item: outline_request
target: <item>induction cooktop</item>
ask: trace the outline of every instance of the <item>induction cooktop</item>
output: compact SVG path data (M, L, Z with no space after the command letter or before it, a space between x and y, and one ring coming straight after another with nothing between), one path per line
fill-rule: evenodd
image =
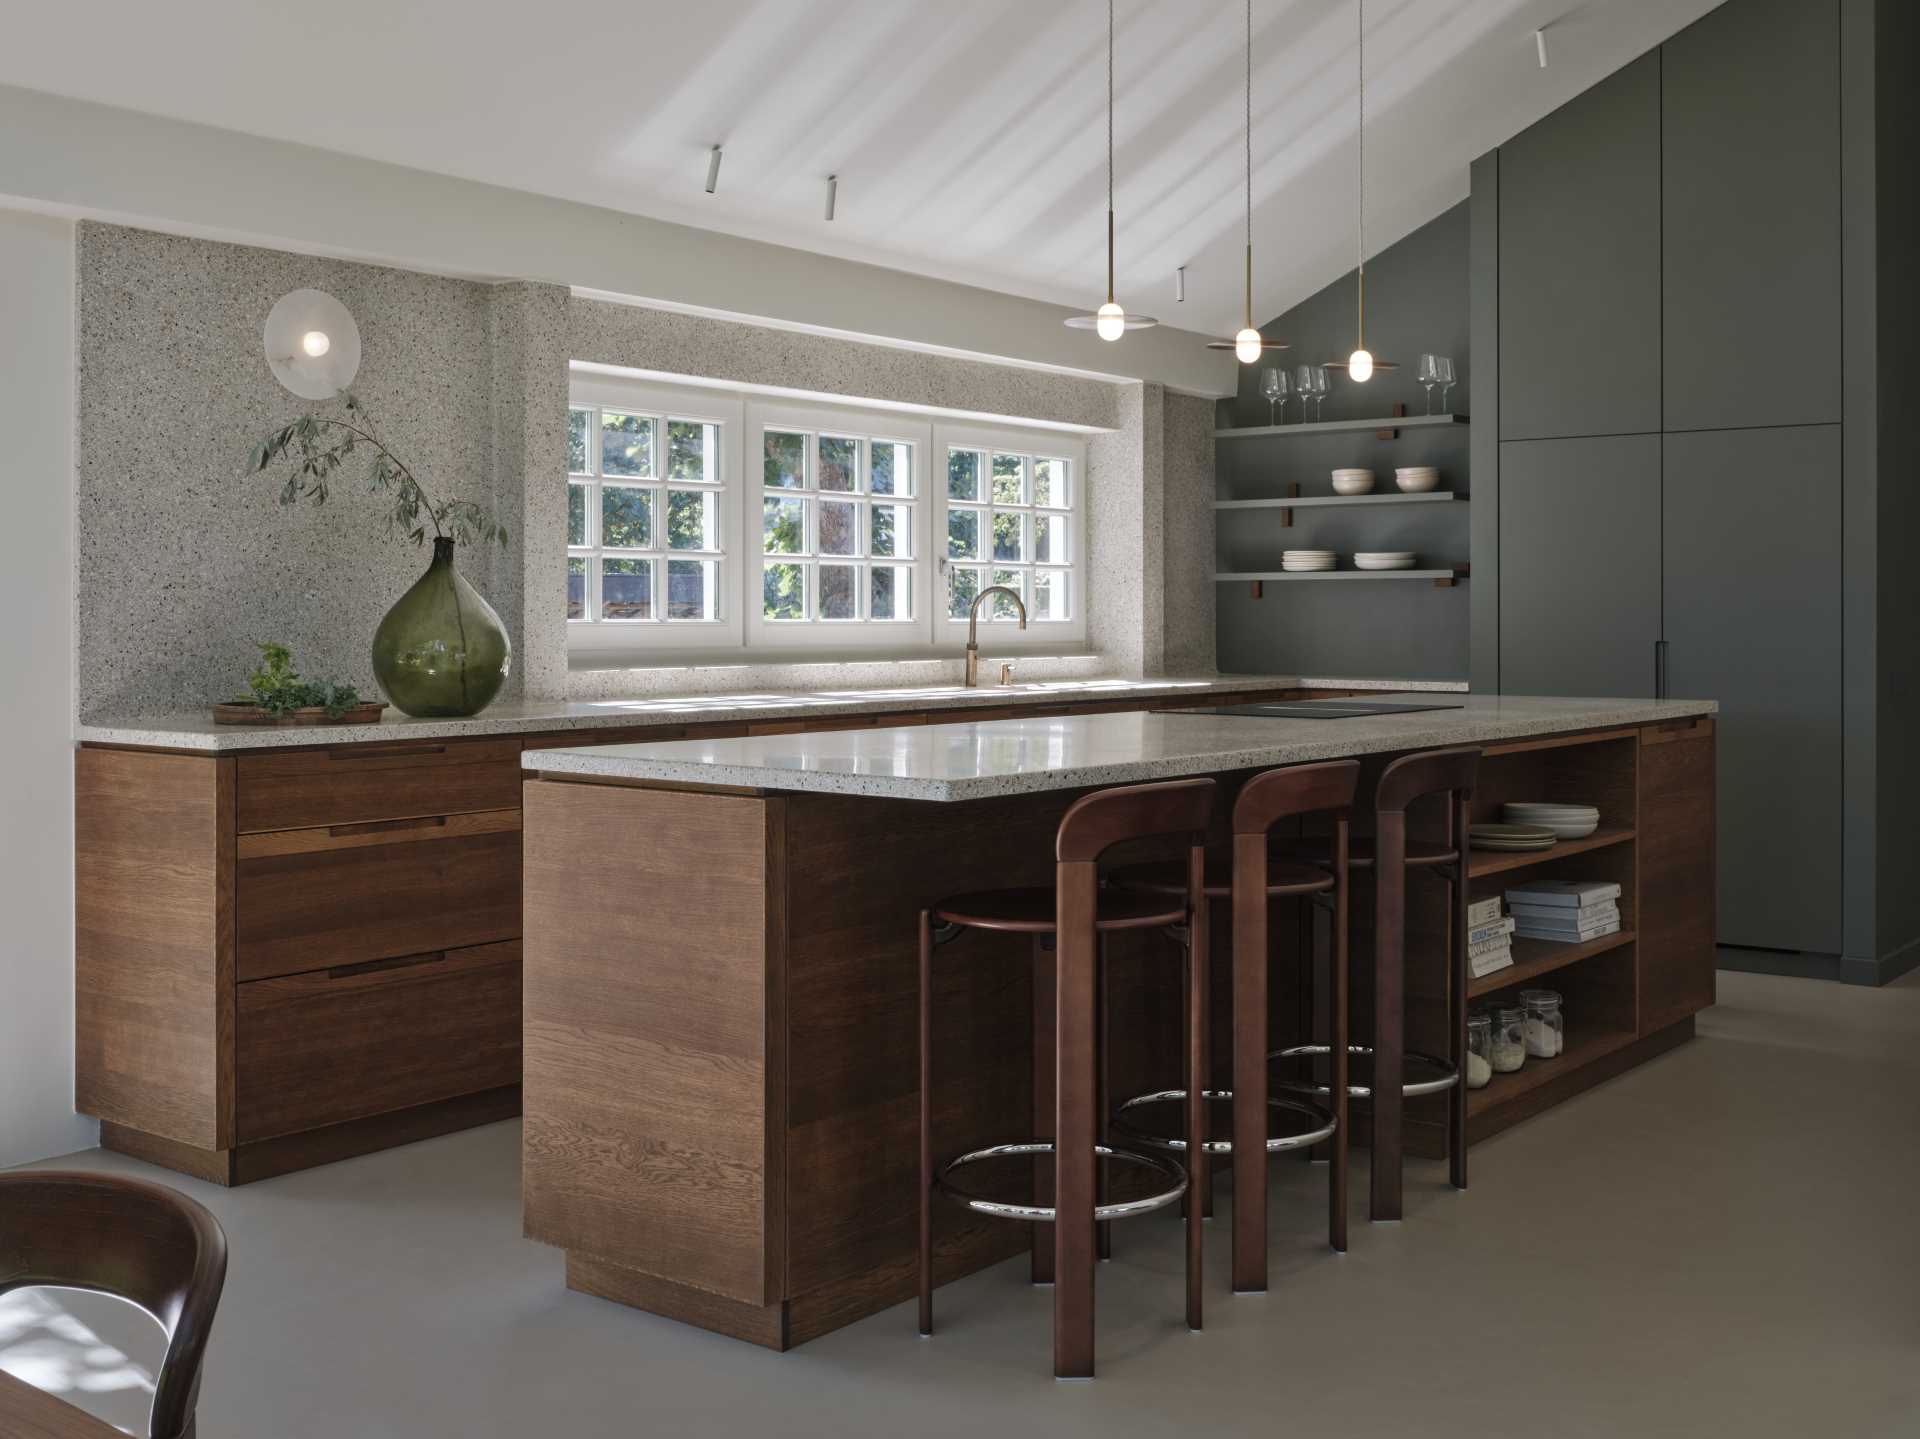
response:
M1192 712L1224 716L1300 719L1334 719L1422 712L1465 708L1464 704L1457 702L1400 702L1330 699L1322 700L1240 705L1200 709Z

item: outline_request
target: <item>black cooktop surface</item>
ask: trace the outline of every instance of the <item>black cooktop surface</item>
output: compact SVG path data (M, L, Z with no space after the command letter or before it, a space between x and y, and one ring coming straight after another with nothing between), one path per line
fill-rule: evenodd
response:
M1461 702L1400 702L1330 699L1322 700L1212 707L1192 712L1226 716L1299 719L1333 719L1421 712L1465 708Z

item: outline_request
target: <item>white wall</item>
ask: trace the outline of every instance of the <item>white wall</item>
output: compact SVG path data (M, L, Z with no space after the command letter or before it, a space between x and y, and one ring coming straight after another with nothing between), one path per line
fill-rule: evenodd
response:
M73 227L67 222L0 209L0 485L7 513L0 534L0 692L0 777L0 1090L0 1166L90 1147L98 1127L73 1112L72 757L72 521Z

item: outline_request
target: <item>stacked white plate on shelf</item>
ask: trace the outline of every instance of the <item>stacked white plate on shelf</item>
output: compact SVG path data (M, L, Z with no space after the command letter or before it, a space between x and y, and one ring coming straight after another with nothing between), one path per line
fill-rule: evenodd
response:
M1439 472L1434 466L1396 468L1395 472L1396 484L1399 490L1406 493L1421 493L1433 491L1439 484Z
M1336 553L1330 550L1284 550L1282 557L1282 571L1287 572L1333 571L1337 566Z
M1469 846L1477 850L1517 853L1546 851L1557 843L1556 833L1545 825L1510 823L1476 823L1469 826Z
M1413 552L1356 552L1353 557L1354 567L1359 570L1392 570L1414 568L1416 556Z
M1539 802L1507 802L1502 805L1502 816L1509 824L1541 826L1552 830L1558 839L1575 839L1587 837L1595 832L1599 824L1600 814L1597 808L1587 805Z

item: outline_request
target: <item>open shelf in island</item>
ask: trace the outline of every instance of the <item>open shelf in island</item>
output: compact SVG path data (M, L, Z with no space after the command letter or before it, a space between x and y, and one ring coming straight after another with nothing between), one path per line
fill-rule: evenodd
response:
M1592 834L1580 839L1559 841L1549 849L1516 853L1480 850L1472 850L1468 872L1475 878L1553 862L1571 856L1629 842L1635 838L1635 829L1629 826L1603 825Z
M1637 936L1633 929L1625 929L1582 943L1572 943L1516 936L1512 941L1514 964L1469 982L1469 998L1474 999L1522 984L1526 984L1585 959L1633 943Z
M1534 1091L1634 1043L1637 1036L1631 1029L1605 1029L1599 1030L1574 1031L1569 1037L1562 1053L1550 1059L1529 1056L1521 1069L1510 1073L1496 1073L1485 1087L1468 1092L1468 1113L1470 1119L1522 1099Z

